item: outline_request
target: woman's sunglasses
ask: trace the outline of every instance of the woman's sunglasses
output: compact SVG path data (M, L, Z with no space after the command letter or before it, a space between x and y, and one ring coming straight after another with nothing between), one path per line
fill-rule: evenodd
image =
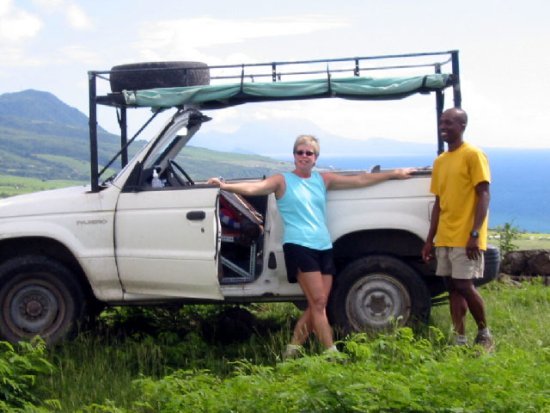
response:
M293 153L299 156L307 155L305 156L311 156L315 155L315 152L309 151L298 150Z

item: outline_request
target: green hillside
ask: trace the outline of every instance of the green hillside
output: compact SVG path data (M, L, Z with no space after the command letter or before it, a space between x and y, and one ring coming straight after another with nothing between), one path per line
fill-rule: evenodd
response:
M226 179L247 178L266 176L283 171L291 170L292 164L284 163L267 157L220 152L190 146L186 148L178 158L177 162L182 165L192 178L197 181L204 180L213 176L222 176ZM72 171L76 177L78 172L86 178L65 179L33 177L34 167L36 161L28 162L29 175L10 173L0 173L0 198L26 193L69 186L88 184L89 163L66 156L58 155L36 155L35 158L57 168L63 167L65 171ZM104 176L110 176L109 171ZM15 165L18 160L14 160Z
M53 180L43 180L35 178L31 178L18 176L0 175L0 198L5 198L10 196L47 190L70 186L83 185L87 183L83 181Z
M67 105L50 93L33 90L27 90L20 92L0 95L0 176L35 178L37 183L54 180L61 182L71 181L80 182L88 182L90 174L88 117L78 110ZM188 148L178 161L197 180L210 177L209 170L226 177L247 177L268 175L281 167L280 163L265 157L231 154L196 148ZM98 134L99 156L100 165L105 165L120 148L120 138L99 127ZM130 156L140 148L144 141L137 141L129 148ZM4 188L3 193L11 192Z
M45 182L53 183L57 186L65 186L69 183L77 183L88 182L90 173L88 117L78 110L67 105L50 93L33 90L27 90L20 92L0 95L0 196L8 196L17 193L45 189ZM269 175L277 171L289 168L289 166L265 157L249 155L232 154L204 149L188 147L177 160L196 181L215 175L220 175L229 178L242 178ZM120 148L119 137L98 128L99 164L104 166ZM129 149L130 156L140 148L144 141L136 141ZM27 178L14 185L14 181L18 177ZM118 162L114 167L119 167Z
M262 156L222 152L197 147L187 146L176 160L196 180L202 180L214 176L222 176L226 179L247 178L266 176L272 175L277 172L291 170L292 165L287 162L283 162L270 158Z
M89 163L89 142L88 119L84 114L64 103L50 93L30 90L0 95L0 174L36 178L43 180L61 179L66 180L88 180L90 168ZM100 163L105 164L117 150L119 138L99 128L98 134Z

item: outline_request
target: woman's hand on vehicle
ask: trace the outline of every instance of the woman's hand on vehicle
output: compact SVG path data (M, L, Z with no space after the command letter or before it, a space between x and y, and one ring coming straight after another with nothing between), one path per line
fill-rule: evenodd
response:
M411 177L413 173L417 171L417 168L400 168L394 170L394 178L399 179L407 179Z
M223 179L218 177L208 178L207 184L212 185L213 185L217 186L221 188L221 187L223 183Z

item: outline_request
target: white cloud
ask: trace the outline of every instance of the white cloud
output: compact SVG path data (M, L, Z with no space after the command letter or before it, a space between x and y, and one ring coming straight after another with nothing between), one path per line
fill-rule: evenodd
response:
M245 53L232 54L224 57L207 55L212 47L222 45L243 43L250 40L302 35L347 26L348 22L343 19L317 15L307 15L279 18L260 18L252 20L226 20L206 17L176 20L160 21L142 25L139 39L134 46L145 61L180 59L205 61L212 65L240 62L254 62L255 58ZM291 103L275 107L263 106L246 115L259 119L302 119L312 122L328 133L356 139L364 139L381 136L423 142L433 142L435 134L435 123L434 102L422 103L420 108L409 101L406 106L397 102L390 103L348 102L337 99L332 100L312 101L307 104ZM216 130L235 131L241 124L247 121L240 116L241 110L225 111L223 118L217 113ZM406 124L405 132L399 133L399 127L387 127ZM399 113L399 122L395 121Z
M0 16L6 14L10 7L12 2L9 0L0 0Z
M4 46L0 45L0 53L2 56L2 63L0 67L7 68L19 67L28 66L37 66L43 63L41 59L33 56L27 55L23 49L16 47Z
M65 0L33 0L33 3L42 8L50 11L54 11L58 10L63 7L64 3L65 5Z
M92 21L90 18L80 6L74 2L69 0L34 0L33 2L44 12L50 14L60 14L64 16L69 26L78 30L87 30L93 27Z
M1 67L14 67L37 66L45 63L44 56L36 53L31 54L28 49L30 41L34 39L47 28L45 22L38 16L17 6L13 0L0 0L0 53L2 57ZM34 4L38 6L42 13L48 15L58 13L64 14L70 26L77 29L87 29L91 27L91 22L79 6L64 0L35 0ZM68 57L74 61L82 61L86 63L93 63L98 62L95 53L87 51L79 47L73 46L68 46L58 51L49 51L47 59L51 61L61 53L64 59Z
M35 37L43 27L42 21L37 17L13 5L13 1L9 0L0 0L0 45L4 44L11 44L12 46L27 39Z
M36 65L40 62L34 57L26 55L24 46L27 41L37 36L40 32L43 26L42 21L37 17L19 8L15 7L12 0L0 0L0 54L2 57L0 67L30 66Z
M215 116L216 122L210 123L208 125L209 129L214 131L226 133L233 133L237 132L244 122L244 120L241 115L241 111L234 107L230 107L216 112Z
M76 29L83 30L87 30L93 27L91 20L81 8L75 4L68 4L66 8L66 17L68 22L70 26Z
M226 20L207 17L150 22L142 24L140 32L140 40L134 44L142 56L152 60L159 59L181 59L181 55L191 59L207 61L211 64L224 64L220 59L206 58L204 50L209 47L220 45L240 43L254 39L273 37L299 35L346 26L348 21L327 16L313 15L272 18L262 18L243 20Z
M65 60L67 59L76 62L80 64L93 65L98 64L101 60L100 55L94 51L79 45L70 45L62 48L61 51L62 59Z

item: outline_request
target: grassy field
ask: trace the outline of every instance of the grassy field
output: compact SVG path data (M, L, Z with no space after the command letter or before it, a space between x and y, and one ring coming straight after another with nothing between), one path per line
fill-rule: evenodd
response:
M111 413L188 412L470 412L550 412L550 391L544 378L550 376L550 290L540 279L516 285L495 282L480 289L486 303L489 322L497 343L495 354L484 354L474 347L458 348L448 344L451 337L448 309L444 306L434 308L429 327L414 333L409 328L375 336L357 335L341 339L338 345L343 354L330 360L323 356L315 342L309 343L303 358L282 362L280 355L299 312L290 304L253 305L247 308L255 315L254 332L248 339L229 342L223 335L212 341L212 331L207 332L206 326L224 329L217 316L219 308L210 306L188 306L181 309L113 309L104 313L97 328L44 353L45 360L53 366L52 373L38 373L33 394L40 396L34 407L19 411ZM470 343L476 334L473 321L469 318L467 327Z
M0 198L3 198L28 193L29 193L77 185L81 186L86 184L86 182L80 181L50 180L44 180L33 178L18 177L6 175L0 175Z
M542 249L550 249L550 234L536 233L520 233L518 238L515 242L519 250Z
M520 284L493 283L480 289L486 301L489 322L497 341L497 351L487 356L474 347L458 348L449 345L451 330L447 306L433 308L429 327L413 333L411 329L400 329L383 335L342 337L338 345L343 353L335 359L324 358L315 340L307 344L305 357L284 363L280 356L300 312L291 304L250 305L246 308L254 315L254 323L245 325L220 318L220 306L188 306L181 308L108 309L94 328L83 332L74 340L50 349L41 346L13 347L0 342L0 412L80 412L84 413L221 412L461 412L550 412L550 391L543 378L550 377L550 289L538 279ZM0 176L0 197L66 186L75 182L48 181ZM514 243L518 249L550 249L550 235L518 233ZM246 339L230 340L230 333L249 331L253 333ZM475 334L474 322L468 318L468 335L471 343ZM498 231L490 231L491 243L499 245Z
M550 234L540 233L533 233L521 232L517 231L519 232L514 236L513 243L517 250L549 249L550 249ZM499 247L500 238L500 234L495 230L489 230L489 243Z

